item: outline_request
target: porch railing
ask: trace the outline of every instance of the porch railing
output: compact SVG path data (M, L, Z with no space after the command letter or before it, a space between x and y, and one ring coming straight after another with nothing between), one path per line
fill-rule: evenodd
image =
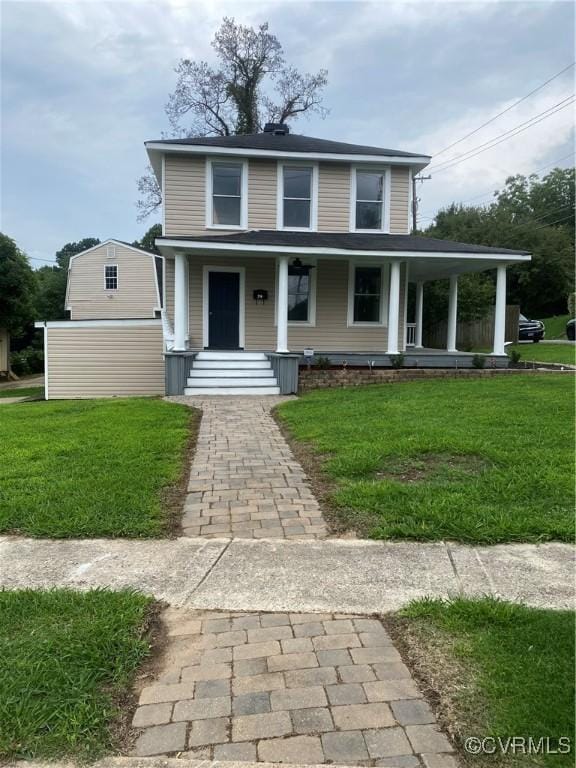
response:
M416 339L416 323L406 323L405 330L406 340L406 344L405 342L406 347L414 347Z

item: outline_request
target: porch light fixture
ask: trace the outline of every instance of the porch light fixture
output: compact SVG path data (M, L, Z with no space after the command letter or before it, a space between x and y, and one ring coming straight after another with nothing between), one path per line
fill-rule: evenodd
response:
M311 269L315 269L315 265L307 265L303 264L300 258L295 258L290 266L290 271L292 275L300 275L305 276L309 275Z

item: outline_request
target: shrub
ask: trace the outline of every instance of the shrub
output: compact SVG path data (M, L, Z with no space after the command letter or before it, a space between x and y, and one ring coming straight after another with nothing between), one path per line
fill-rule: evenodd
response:
M18 352L12 352L10 358L11 369L19 376L26 375L43 372L43 361L44 359L43 350L37 349L33 347L28 347Z
M517 350L511 350L509 354L510 359L512 363L517 364L519 363L522 356L520 352Z
M404 354L400 353L395 355L390 355L390 362L392 367L396 369L402 368L404 364Z
M324 370L328 369L331 367L331 363L329 358L324 356L319 356L318 358L317 356L315 363L317 368Z
M472 363L473 367L477 369L482 369L485 367L486 359L483 355L479 355L477 354L473 356Z

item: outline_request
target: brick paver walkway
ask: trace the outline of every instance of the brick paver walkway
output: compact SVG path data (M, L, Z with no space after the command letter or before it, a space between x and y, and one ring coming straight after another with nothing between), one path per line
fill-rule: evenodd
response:
M270 409L287 398L275 397L220 397L209 398L172 397L168 399L202 409L202 419L195 453L192 464L183 520L184 535L206 537L316 539L326 537L327 529L318 504L308 484L302 467L296 460L270 413Z
M208 759L314 764L331 763L385 766L392 768L456 768L451 747L382 624L374 618L328 614L232 613L168 610L164 614L169 636L162 672L156 681L142 689L133 724L140 731L134 753L139 756L185 752L187 756Z

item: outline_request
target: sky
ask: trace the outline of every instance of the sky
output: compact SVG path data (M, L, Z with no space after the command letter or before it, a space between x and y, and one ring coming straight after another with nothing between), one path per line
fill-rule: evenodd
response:
M574 67L455 147L443 150L513 104L574 61L574 5L570 2L497 2L332 2L215 0L53 1L0 0L2 49L0 62L1 112L0 230L15 239L36 268L50 262L65 243L91 237L135 240L158 218L138 222L136 181L148 163L143 143L170 130L164 106L176 83L175 67L181 58L214 60L210 43L224 15L251 26L267 21L283 45L287 61L303 71L329 70L324 104L330 111L325 120L317 116L292 124L294 133L435 155L430 171L433 178L419 185L421 225L429 224L437 209L454 201L486 203L509 175L570 166L574 161L573 106L545 113L574 93ZM466 161L460 156L543 113L550 114L538 124ZM446 168L453 157L460 162Z

